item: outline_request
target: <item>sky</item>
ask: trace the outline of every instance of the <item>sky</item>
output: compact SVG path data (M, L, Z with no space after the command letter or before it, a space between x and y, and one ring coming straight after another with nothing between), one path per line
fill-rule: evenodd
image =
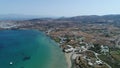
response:
M0 14L17 14L32 15L48 16L72 16L87 15L99 15L114 14L120 14L120 0L0 0Z

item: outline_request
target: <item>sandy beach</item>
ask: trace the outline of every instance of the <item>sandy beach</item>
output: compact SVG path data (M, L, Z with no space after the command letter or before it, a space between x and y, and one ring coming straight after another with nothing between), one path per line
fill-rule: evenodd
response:
M71 61L71 57L72 53L64 53L65 55L66 61L68 65L68 68L71 68L72 64Z

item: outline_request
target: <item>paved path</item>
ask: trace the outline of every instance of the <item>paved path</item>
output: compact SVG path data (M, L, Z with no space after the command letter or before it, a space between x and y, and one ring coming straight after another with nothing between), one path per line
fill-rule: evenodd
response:
M90 50L87 50L93 52L95 54L96 58L101 60L102 61L98 56L99 55L95 52ZM103 61L109 68L113 68L105 62Z

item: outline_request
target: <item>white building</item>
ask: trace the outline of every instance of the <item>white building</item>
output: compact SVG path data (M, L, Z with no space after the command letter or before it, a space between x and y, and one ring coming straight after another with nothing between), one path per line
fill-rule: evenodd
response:
M71 52L73 52L74 48L71 46L69 45L68 44L64 50L66 53Z
M106 46L101 45L101 52L105 54L106 56L106 53L109 53L109 48L110 47Z

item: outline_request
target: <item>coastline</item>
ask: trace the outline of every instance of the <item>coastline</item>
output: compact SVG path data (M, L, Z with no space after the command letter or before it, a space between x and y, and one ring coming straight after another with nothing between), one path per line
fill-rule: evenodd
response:
M72 53L67 53L63 52L65 57L65 60L67 64L67 68L71 68L72 66L71 57ZM40 31L44 33L44 34L50 38L56 43L57 43L55 40L50 37L51 36L46 33L46 32L36 29L32 29L35 30ZM17 29L20 30L26 30L24 29ZM59 46L59 42L58 45L59 49L60 47ZM2 29L5 30L7 29ZM28 30L30 29L25 29ZM61 49L61 51L62 51L62 50Z
M63 52L65 57L65 61L66 61L68 67L66 68L72 68L72 63L71 59L72 53L66 53L61 50ZM52 39L56 44L57 42L58 47L61 49L60 44L53 39L50 35L43 31L45 34L47 36ZM40 30L39 29L39 31L40 31Z
M55 47L54 46L52 48L54 47L55 50L50 50L53 51L54 53L50 55L52 55L55 54L56 58L53 57L53 60L55 60L55 62L52 63L48 63L51 64L51 68L60 68L60 66L62 66L62 68L67 68L68 66L67 67L66 59L64 53L62 51L59 46L56 45L56 42L52 44L48 44L46 43L46 45L50 45L51 46L55 44ZM43 36L43 34L45 35L47 34L41 32L42 35ZM27 68L28 67L29 68L28 66L28 64L24 67ZM43 67L43 68L48 68L48 67ZM50 62L53 61L50 59ZM33 60L31 61L38 62ZM53 41L53 39L49 39ZM46 51L48 51L49 49L47 49ZM43 53L43 57L45 57ZM42 49L39 49L39 50L42 50ZM48 36L46 38L48 38ZM57 48L56 50L55 48ZM48 55L47 52L46 53ZM63 60L61 58L63 58ZM59 64L57 62L59 62ZM37 65L36 63L35 65ZM22 65L23 67L24 65ZM43 39L46 40L46 39ZM61 55L60 52L61 52ZM33 56L32 57L33 58ZM14 62L14 61L12 60ZM56 61L58 61L56 62ZM12 65L12 66L14 66ZM50 66L48 65L48 66ZM30 68L32 68L30 67ZM49 42L49 41L48 41ZM41 47L40 47L41 48ZM43 48L44 48L44 47ZM44 49L45 50L45 49ZM45 52L45 51L44 51ZM48 57L48 56L47 56ZM60 62L59 61L60 61ZM63 62L64 61L64 62ZM15 62L16 63L16 62ZM42 62L43 63L43 62ZM14 64L15 65L15 64ZM33 65L33 64L32 64ZM6 65L7 66L7 65ZM4 68L4 67L3 67ZM5 68L6 68L6 67Z

